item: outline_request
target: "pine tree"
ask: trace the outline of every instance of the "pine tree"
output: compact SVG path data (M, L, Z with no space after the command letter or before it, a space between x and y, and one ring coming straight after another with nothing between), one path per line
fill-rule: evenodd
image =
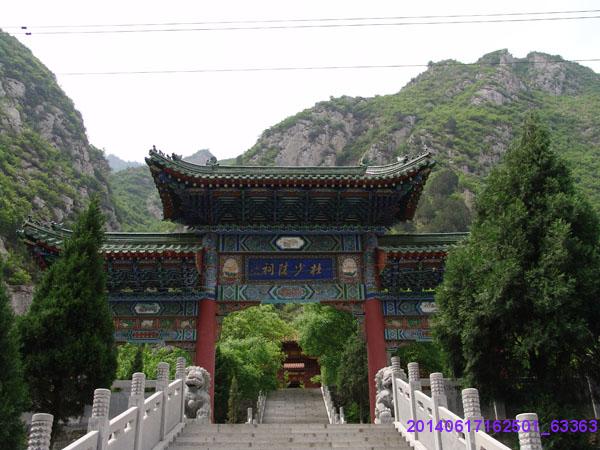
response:
M346 411L354 403L358 406L358 420L363 423L368 421L369 407L369 384L366 344L361 332L350 335L341 353L341 360L337 375L337 389L343 403L346 407Z
M599 373L592 373L589 356L597 352L600 323L598 238L600 229L593 209L577 192L567 166L551 149L549 135L534 115L525 121L521 137L506 154L503 162L490 174L485 188L477 199L475 220L468 241L448 254L444 279L435 298L439 309L435 321L435 332L446 352L455 375L465 377L469 384L480 389L483 396L516 402L541 414L541 420L549 426L550 419L577 418L576 384L587 374L597 379ZM563 437L553 434L554 443L548 440L545 448L554 448ZM579 442L577 448L584 448L585 443Z
M0 444L8 450L17 450L25 447L25 429L20 417L28 405L27 393L23 375L16 331L14 324L14 317L7 294L6 294L2 278L2 261L0 260L0 382Z
M104 219L100 211L98 198L94 197L86 210L78 218L70 238L65 240L62 254L46 272L36 289L30 311L20 322L23 355L34 411L52 413L55 419L54 434L58 429L58 421L83 414L84 405L92 402L94 388L110 388L116 372L116 352L113 335L114 331L107 300L104 262L100 252L103 236Z
M144 354L145 346L146 345L142 344L137 346L136 351L129 375L127 379L132 379L133 374L138 372L142 373L144 370L144 362L143 358Z
M232 378L230 387L229 391L228 402L228 423L234 424L238 422L238 413L240 398L240 394L237 379L235 375Z

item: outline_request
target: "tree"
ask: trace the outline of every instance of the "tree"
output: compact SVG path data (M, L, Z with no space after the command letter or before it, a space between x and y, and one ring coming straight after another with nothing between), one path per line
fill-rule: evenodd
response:
M239 406L240 394L237 379L235 375L234 375L231 381L229 392L228 401L228 422L233 424L238 423L238 418Z
M0 350L0 397L0 441L5 449L16 450L25 448L25 429L20 417L28 405L28 400L19 351L17 334L14 325L14 318L9 299L4 287L2 273L2 260L0 260Z
M169 364L169 378L173 379L176 372L176 363L178 357L184 357L188 366L191 362L191 357L188 351L173 346L163 345L152 345L127 343L118 346L117 365L117 378L126 380L131 379L134 372L143 372L147 379L155 379L157 367L159 362L165 362Z
M270 341L280 342L285 338L291 338L295 333L294 329L288 323L281 319L273 305L261 305L235 312L227 316L223 323L221 334L221 340L236 339L244 339L250 337L262 337Z
M332 307L315 303L305 305L301 314L294 323L298 331L300 346L307 355L319 358L322 379L324 384L335 384L337 377L337 371L340 365L341 357L341 352L348 338L356 332L356 322L350 313L336 310Z
M399 356L402 363L405 367L408 362L418 362L420 371L423 375L425 377L434 372L444 372L445 367L440 347L436 342L412 342L396 349L393 356Z
M58 431L59 421L82 414L84 405L92 402L94 389L99 388L110 388L116 372L116 353L113 336L114 330L107 299L104 263L100 250L104 235L103 230L104 219L100 211L98 197L93 197L88 207L77 219L71 237L65 240L61 255L45 273L37 287L29 313L19 321L19 329L22 340L22 352L34 410L53 414L55 420L53 435Z
M549 135L534 115L525 121L521 138L513 144L500 165L492 171L476 203L476 217L472 225L470 237L460 246L449 253L443 284L438 288L436 300L439 309L435 319L435 333L447 354L455 375L465 377L469 384L479 388L485 397L517 401L539 413L541 422L548 425L552 419L582 418L573 415L577 409L576 382L586 373L598 380L598 373L591 373L588 357L597 351L600 322L598 241L600 228L592 208L576 190L567 166L551 149ZM586 448L580 435L554 434L546 448Z
M346 406L346 411L351 412L351 404L356 404L358 411L356 419L362 423L368 422L369 414L369 386L367 356L366 345L361 333L357 332L349 337L342 351L340 359L340 365L337 372L337 392L341 398L342 403ZM354 419L347 415L347 419Z

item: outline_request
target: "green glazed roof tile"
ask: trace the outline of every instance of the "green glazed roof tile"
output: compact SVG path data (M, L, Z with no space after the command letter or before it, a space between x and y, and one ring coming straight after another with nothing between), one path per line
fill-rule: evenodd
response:
M425 233L421 234L405 234L387 235L383 236L378 239L378 247L387 252L412 253L424 253L447 252L449 248L457 244L468 236L469 233Z
M178 157L169 156L158 150L152 149L146 159L147 165L170 169L174 172L198 179L272 179L276 180L295 179L330 180L336 179L373 181L389 179L434 165L430 152L426 153L408 161L402 161L380 166L310 166L306 167L288 166L221 166L217 164L198 165L184 161Z
M168 251L179 253L187 253L196 252L202 249L199 235L193 232L175 233L109 232L105 232L105 241L102 247L102 253L160 253ZM72 231L56 225L47 225L28 220L23 225L20 234L31 241L40 241L52 247L62 248L64 239L71 235Z

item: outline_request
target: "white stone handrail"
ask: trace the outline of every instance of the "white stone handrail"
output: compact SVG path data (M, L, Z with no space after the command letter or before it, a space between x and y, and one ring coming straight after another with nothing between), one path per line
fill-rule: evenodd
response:
M169 384L168 376L169 368L168 363L159 363L157 371L156 392L148 398L144 400L145 378L144 373L135 373L132 378L129 409L109 421L108 415L111 391L104 389L95 389L92 411L88 426L88 433L62 450L162 450L168 446L183 428L185 421L184 409L185 403L185 358L178 358L177 362L176 379ZM51 430L52 416L47 414L36 414L33 418L28 450L48 450Z
M321 390L330 424L344 424L346 423L343 406L339 408L339 412L336 412L336 407L334 406L328 386L325 385L321 385Z
M459 423L484 424L477 389L470 388L462 390L462 400L465 417L461 418L448 409L442 373L434 373L430 374L431 388L431 398L421 391L418 363L408 363L408 383L401 374L399 360L394 357L392 364L393 372L392 383L394 422L395 427L415 450L511 450L510 448L490 436L483 430L477 430L475 425L469 430L465 427L457 432L453 425ZM530 427L529 432L519 431L520 450L542 450L540 434L536 427ZM532 413L517 415L517 421L537 421L537 415ZM442 431L435 429L435 424L452 424ZM419 427L413 425L421 420ZM434 424L430 428L429 423Z

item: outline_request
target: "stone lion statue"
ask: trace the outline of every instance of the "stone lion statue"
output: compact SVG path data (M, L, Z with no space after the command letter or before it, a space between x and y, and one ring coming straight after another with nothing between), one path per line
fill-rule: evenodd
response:
M187 418L193 418L203 423L210 423L211 412L210 409L210 396L209 392L210 386L210 374L204 368L197 366L190 366L186 368L185 389L185 414Z
M384 367L377 372L375 377L376 389L375 412L375 423L377 424L392 423L394 410L393 403L392 380L393 374L392 367Z

